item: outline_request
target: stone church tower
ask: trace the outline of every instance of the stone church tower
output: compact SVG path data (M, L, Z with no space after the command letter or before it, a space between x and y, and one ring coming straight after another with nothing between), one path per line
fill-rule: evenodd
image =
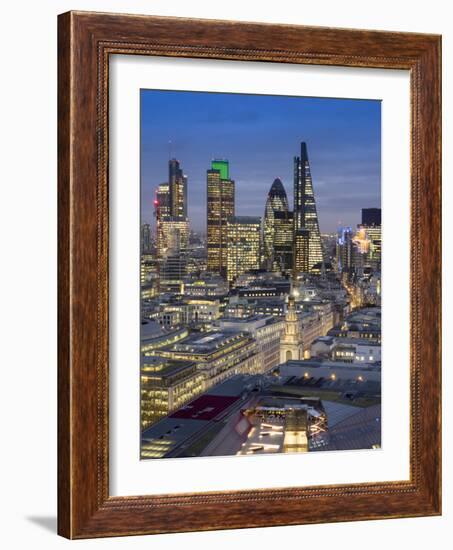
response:
M302 337L300 323L296 311L294 296L290 295L288 301L288 305L286 317L285 329L280 341L280 363L284 363L289 360L301 360L304 358Z

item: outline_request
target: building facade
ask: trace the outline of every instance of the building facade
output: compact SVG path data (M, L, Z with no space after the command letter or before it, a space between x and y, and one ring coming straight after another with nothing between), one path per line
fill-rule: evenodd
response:
M283 273L291 272L293 268L294 244L294 231L293 212L275 211L274 214L274 241L273 262L272 271L279 271Z
M154 357L143 357L141 371L141 428L145 429L160 419L182 406L187 402L193 399L204 390L204 378L197 370L195 362L185 361L175 361Z
M170 195L169 184L166 182L158 185L155 196L154 205L156 213L156 218L164 219L171 216L170 199Z
M260 244L261 218L257 217L241 216L229 218L227 222L227 280L231 283L236 280L238 276L250 270L258 269L260 266Z
M257 351L256 342L250 334L244 333L211 332L206 334L193 334L186 339L170 347L157 350L156 355L167 359L188 361L197 363L197 370L204 376L204 391L214 385L227 379L236 374L257 374L260 368L259 355Z
M244 318L226 318L218 320L221 330L225 330L239 332L247 332L251 334L255 340L257 345L257 351L261 356L259 360L260 364L258 371L261 373L266 373L270 371L279 364L280 358L280 340L284 329L285 323L282 318L276 318L272 316L259 316L255 315Z
M162 264L159 275L160 290L165 292L166 291L181 293L184 278L187 272L187 262L186 258L183 254L177 253L175 254L168 254Z
M144 254L149 254L151 251L151 228L149 224L145 223L141 225L141 253Z
M186 251L188 247L189 231L189 220L182 218L175 218L171 217L159 221L158 226L158 257L163 258L169 255Z
M170 216L177 218L187 218L187 177L182 171L179 161L173 158L169 160L169 182Z
M297 275L301 273L308 273L310 269L309 245L310 243L310 232L306 229L300 229L295 231L294 238L294 257L293 266L294 278L297 278Z

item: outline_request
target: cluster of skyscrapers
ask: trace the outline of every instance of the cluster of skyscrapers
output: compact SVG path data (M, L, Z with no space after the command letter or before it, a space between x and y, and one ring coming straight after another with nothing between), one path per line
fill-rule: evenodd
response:
M381 230L380 208L364 208L358 228L341 227L336 234L321 234L306 143L301 142L299 155L294 158L293 205L289 202L282 180L275 178L265 199L263 216L236 215L236 183L231 175L228 159L213 159L206 171L206 234L190 231L188 212L188 178L178 160L168 161L168 181L158 185L154 199L155 233L147 222L141 226L141 317L141 458L315 451L324 449L369 448L380 446L380 299Z
M302 143L300 153L294 160L294 210L290 209L286 192L280 179L275 179L268 194L263 217L257 216L237 216L235 210L235 182L230 176L229 160L213 160L207 172L207 228L206 233L207 271L221 275L231 283L241 274L252 269L264 268L269 271L289 273L296 277L298 273L320 271L324 259L306 143ZM156 222L156 241L157 257L163 260L186 253L189 237L189 222L187 214L187 191L188 179L177 160L172 158L169 162L169 181L158 186L154 203Z
M337 245L336 249L337 271L340 273L346 273L350 274L364 268L369 267L376 271L380 271L381 259L381 209L375 208L362 209L362 220L355 231L350 227L343 227L338 229Z

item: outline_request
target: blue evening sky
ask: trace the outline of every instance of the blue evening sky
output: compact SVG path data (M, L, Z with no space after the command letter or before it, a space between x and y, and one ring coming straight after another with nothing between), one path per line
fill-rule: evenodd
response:
M227 158L230 164L230 177L236 181L236 215L263 215L267 194L274 179L278 176L282 180L292 208L293 192L293 157L299 154L301 140L307 143L321 232L334 232L339 225L355 225L360 222L361 208L380 207L381 121L381 103L373 100L340 99L149 90L141 90L141 206L143 222L153 223L153 200L157 184L168 180L168 160L170 156L178 159L184 172L188 177L188 210L192 229L206 231L206 173L212 158Z

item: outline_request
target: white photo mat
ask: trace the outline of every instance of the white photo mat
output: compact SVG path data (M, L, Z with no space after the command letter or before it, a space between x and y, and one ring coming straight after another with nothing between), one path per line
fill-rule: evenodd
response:
M410 88L408 71L211 60L203 60L163 57L114 55L110 57L109 123L110 266L110 495L117 496L288 487L401 480L409 480L410 426L410 254ZM140 288L140 89L153 89L206 91L382 100L382 222L383 238L382 279L382 448L378 450L319 452L314 453L140 460ZM316 173L313 179L316 194ZM300 142L304 139L302 128Z

